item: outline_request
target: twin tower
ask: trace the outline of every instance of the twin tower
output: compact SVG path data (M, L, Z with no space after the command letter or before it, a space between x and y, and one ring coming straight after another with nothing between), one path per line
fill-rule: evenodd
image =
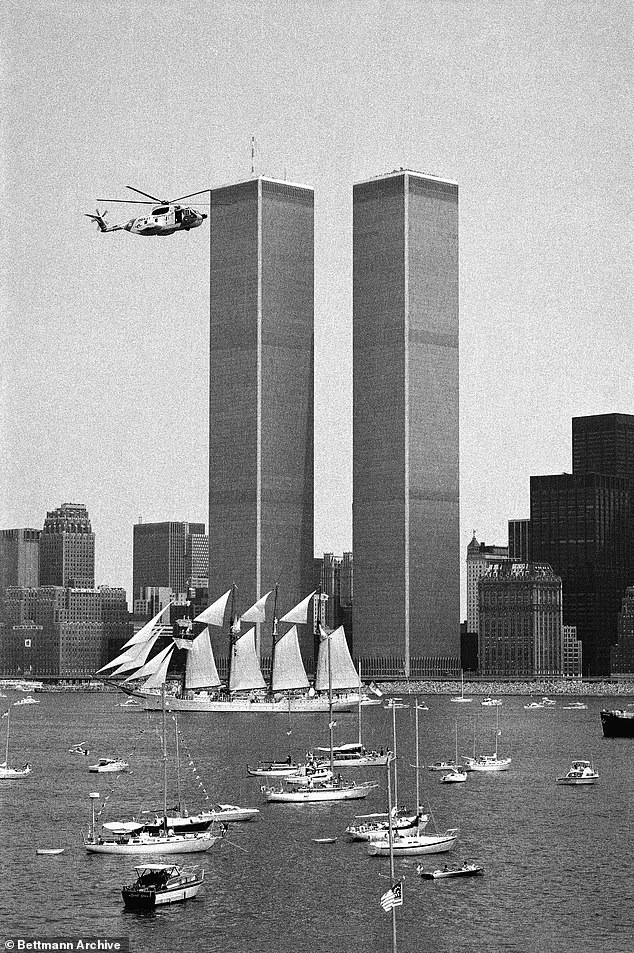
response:
M353 652L366 676L380 677L400 673L412 677L447 673L459 666L459 353L458 186L438 177L401 170L353 186ZM238 184L213 190L209 217L211 246L209 499L210 595L215 597L236 583L241 612L277 583L279 617L314 589L314 190L263 176ZM270 655L270 627L262 627L261 655ZM306 633L302 651L309 660L313 654L312 633Z

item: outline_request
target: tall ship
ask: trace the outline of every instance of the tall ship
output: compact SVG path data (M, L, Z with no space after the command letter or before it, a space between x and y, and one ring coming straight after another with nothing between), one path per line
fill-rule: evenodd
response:
M634 737L634 709L624 710L614 709L616 710L603 710L600 712L603 732L604 737Z
M329 697L323 690L319 659L315 684L311 686L301 657L297 624L307 624L309 603L318 593L314 591L278 621L291 627L278 639L276 613L277 589L269 591L239 617L234 612L235 586L192 620L205 626L198 634L192 635L192 623L188 621L182 638L173 637L171 628L161 624L161 618L170 606L165 607L124 645L121 653L95 674L142 701L145 710L160 710L162 705L162 688L167 682L169 668L175 648L187 650L185 670L180 684L164 693L166 709L176 711L270 714L299 713L309 714L329 711ZM352 711L360 704L380 704L380 698L374 698L359 688L359 677L349 652L343 626L331 633L333 711ZM271 679L268 684L262 673L257 651L254 626L241 633L242 623L265 623L267 600L274 595ZM230 646L228 679L224 685L219 677L211 643L210 625L224 629L229 601L231 605L228 627Z

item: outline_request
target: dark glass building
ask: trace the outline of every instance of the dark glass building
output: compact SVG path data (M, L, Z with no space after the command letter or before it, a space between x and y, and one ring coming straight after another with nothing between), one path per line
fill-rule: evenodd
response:
M526 563L530 561L530 519L523 519L521 520L508 520L508 555L510 559Z
M39 543L41 531L36 529L27 528L23 529L8 529L0 530L0 604L8 587L37 587L39 583Z
M583 645L584 674L608 675L611 667L610 652L618 637L617 624L623 593L634 578L634 416L621 413L572 418L573 473L531 478L531 550L533 558L548 561L562 578L564 622L577 627L577 634Z
M402 170L353 186L353 540L355 587L353 607L355 654L363 659L363 671L374 674L440 674L459 667L460 632L458 263L458 185L440 178Z
M138 523L133 526L133 603L142 598L141 589L153 587L168 587L175 595L186 592L188 575L199 561L199 571L205 570L204 553L206 548L205 523L167 521L154 523ZM201 559L192 559L192 554L201 553Z
M274 585L279 584L278 616L283 614L313 589L313 581L314 247L314 200L313 189L261 177L212 191L210 212L211 264L209 462L209 587L211 600L236 584L238 588L238 611L243 611ZM313 659L313 633L307 629L301 633L303 654ZM270 626L260 626L261 655L270 655ZM213 646L221 655L229 650L226 638Z
M95 539L87 509L83 504L65 503L55 510L48 512L40 538L40 587L56 586L92 589L95 583Z

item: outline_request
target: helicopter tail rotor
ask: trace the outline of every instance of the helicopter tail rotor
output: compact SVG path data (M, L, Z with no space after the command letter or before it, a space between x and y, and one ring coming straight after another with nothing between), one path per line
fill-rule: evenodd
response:
M86 216L97 225L99 231L104 232L112 230L112 227L108 225L106 221L107 212L105 209L102 214L97 207L95 215L85 213Z

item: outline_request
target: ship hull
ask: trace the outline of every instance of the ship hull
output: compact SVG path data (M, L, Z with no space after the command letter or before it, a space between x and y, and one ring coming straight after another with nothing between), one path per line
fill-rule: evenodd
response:
M626 737L630 738L634 737L634 711L629 711L613 710L613 711L601 710L601 717L602 727L604 737Z
M191 698L182 698L166 695L165 706L167 710L174 711L208 712L234 714L289 714L289 699L266 700L262 699L236 698L229 700L215 699L209 696L195 696ZM316 714L329 712L329 703L327 698L318 697L310 698L290 698L290 710L292 714ZM358 695L349 695L342 699L333 699L333 712L350 712L358 705ZM157 695L142 696L144 710L161 711L161 697Z

